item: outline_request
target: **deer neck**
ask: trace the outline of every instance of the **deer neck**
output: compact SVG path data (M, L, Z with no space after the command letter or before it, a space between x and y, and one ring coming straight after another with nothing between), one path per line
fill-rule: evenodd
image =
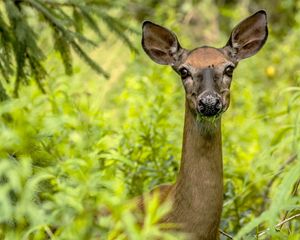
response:
M174 220L183 224L184 231L193 232L195 239L216 239L218 234L218 229L221 215L223 199L223 180L222 157L221 130L221 120L220 118L212 122L205 120L199 120L186 104L185 122L184 127L182 156L180 169L178 179L175 186L174 211L175 213Z

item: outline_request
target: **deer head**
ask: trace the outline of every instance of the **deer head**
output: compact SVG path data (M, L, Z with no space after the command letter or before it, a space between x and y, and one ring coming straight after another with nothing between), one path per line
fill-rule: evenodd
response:
M230 88L233 72L239 61L253 55L259 51L266 41L268 35L266 11L261 10L241 22L234 28L226 45L222 48L217 48L204 46L189 50L182 48L175 34L169 30L163 27L146 20L143 24L142 46L145 51L154 62L165 65L170 65L181 77L186 94L186 102L192 113L203 118L218 117L228 109L230 101Z

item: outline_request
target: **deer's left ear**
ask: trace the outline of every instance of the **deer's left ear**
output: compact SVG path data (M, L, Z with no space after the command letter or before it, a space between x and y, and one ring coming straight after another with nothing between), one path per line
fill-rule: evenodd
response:
M251 16L247 18L241 22L234 28L232 32L229 40L224 48L227 51L229 51L229 55L235 59L233 60L239 61L245 58L250 57L259 51L267 40L268 34L267 19L267 15L265 11L261 10Z

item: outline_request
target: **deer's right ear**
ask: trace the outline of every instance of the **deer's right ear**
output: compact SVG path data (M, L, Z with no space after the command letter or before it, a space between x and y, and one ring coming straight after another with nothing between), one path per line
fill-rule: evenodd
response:
M149 21L144 21L142 28L142 46L144 50L153 61L160 64L173 66L180 58L183 52L183 50L180 45L175 34L167 29L163 27L153 23Z

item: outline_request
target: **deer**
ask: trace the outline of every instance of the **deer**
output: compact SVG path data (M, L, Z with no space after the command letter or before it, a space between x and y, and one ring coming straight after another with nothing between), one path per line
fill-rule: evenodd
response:
M253 56L262 48L268 37L267 15L264 10L260 10L242 21L233 28L228 41L224 47L220 48L205 46L198 47L192 50L187 50L181 46L175 34L166 28L150 21L143 22L142 29L142 47L147 55L156 63L163 65L169 65L180 76L185 92L185 112L181 161L177 181L170 185L161 185L149 193L160 192L160 201L170 200L172 205L170 213L162 221L179 224L180 230L188 235L188 239L203 240L214 240L219 238L219 226L221 218L223 199L223 170L221 124L221 116L228 109L230 102L230 89L233 73L240 60ZM143 209L144 201L143 195L138 202L139 207Z

